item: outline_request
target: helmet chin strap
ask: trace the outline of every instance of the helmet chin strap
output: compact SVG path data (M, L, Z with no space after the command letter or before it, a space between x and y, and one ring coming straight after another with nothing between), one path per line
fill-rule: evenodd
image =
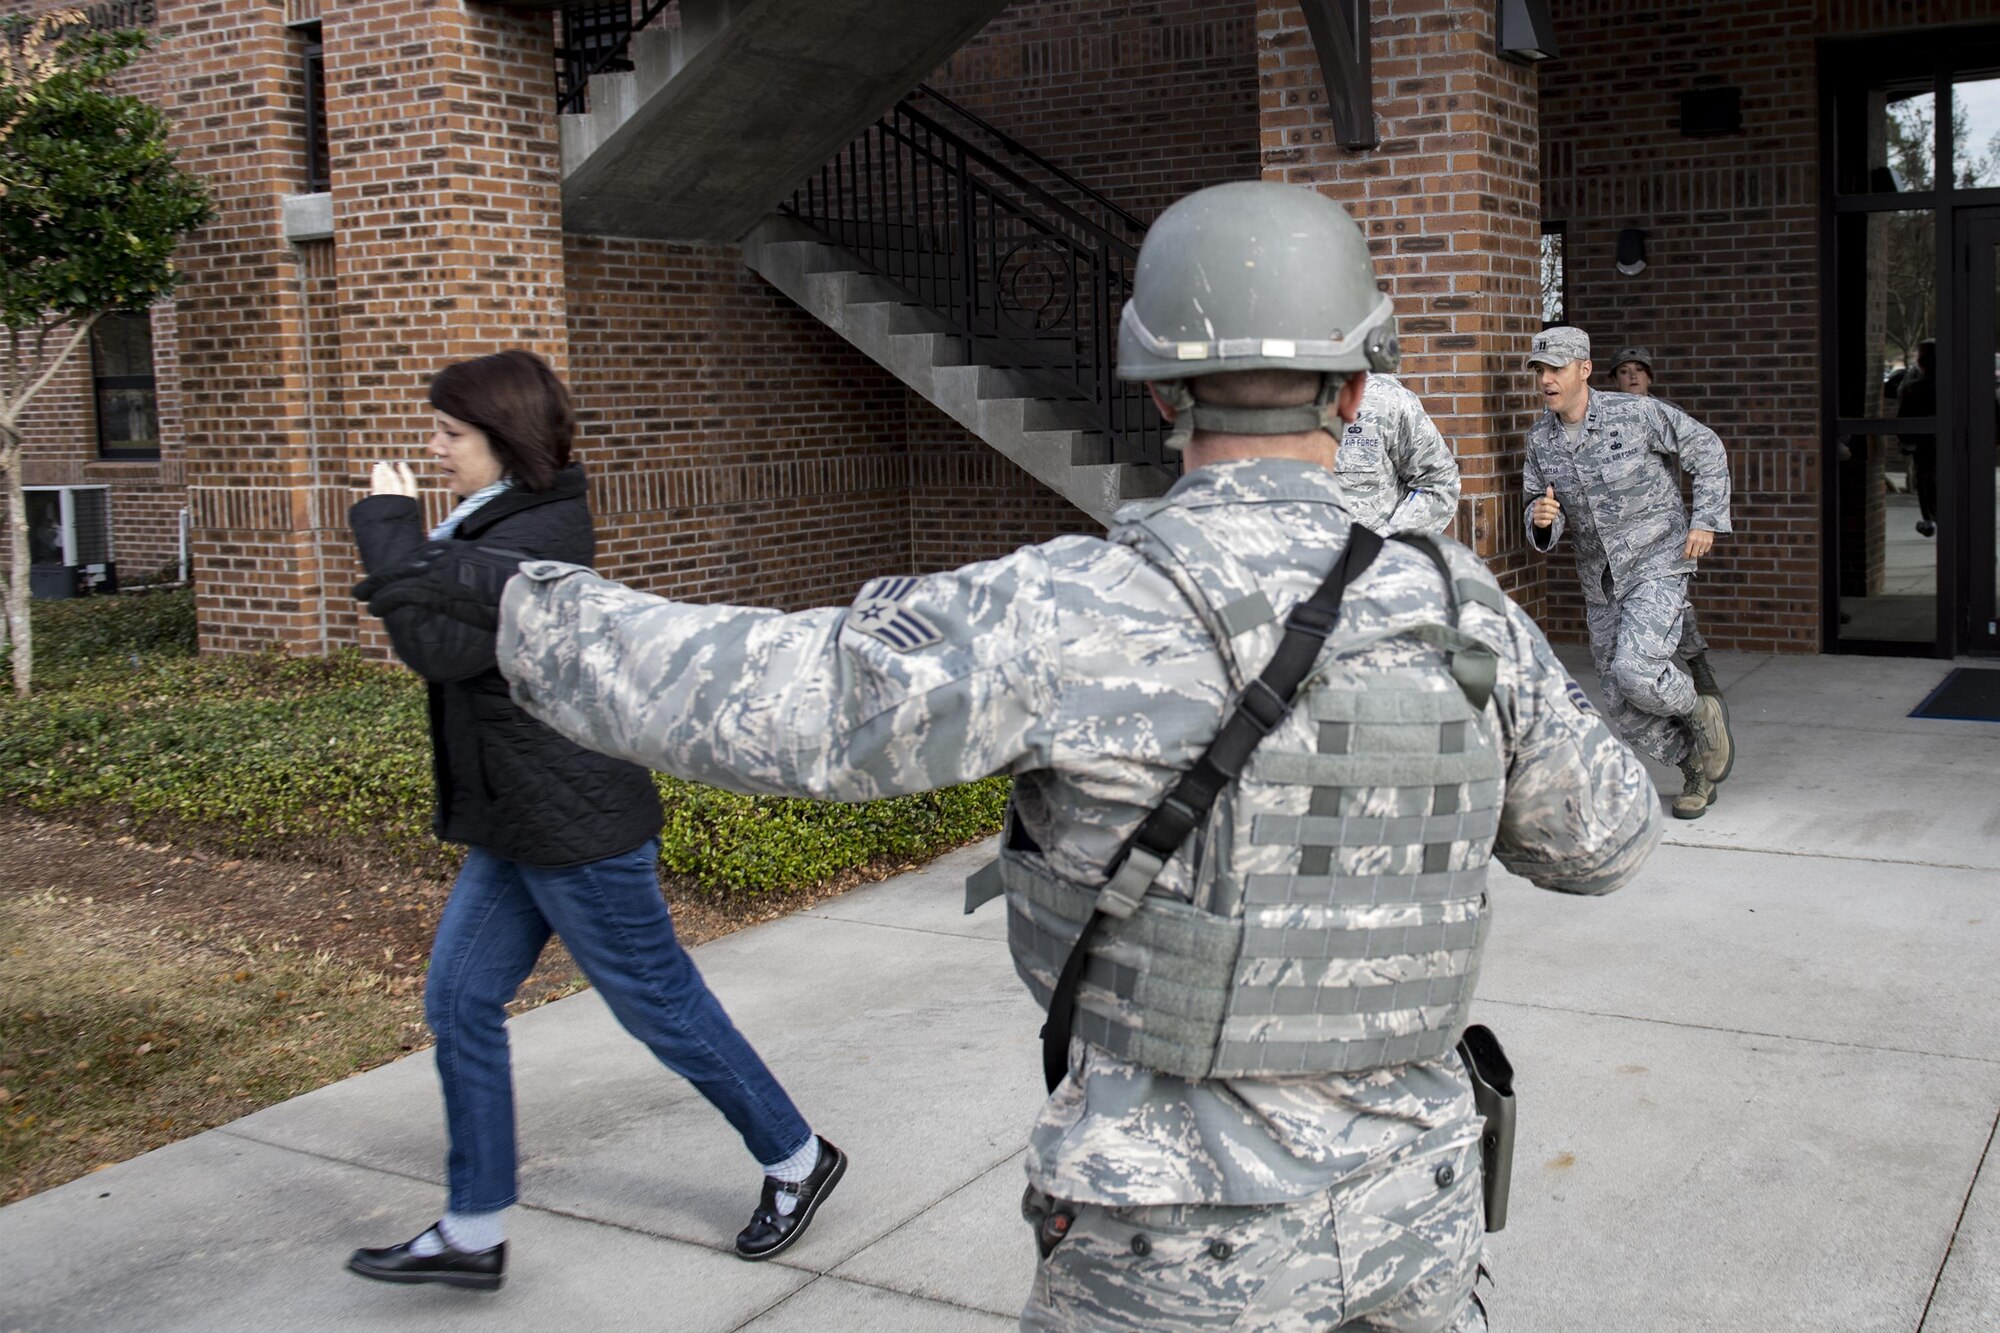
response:
M1342 425L1335 399L1348 376L1332 371L1321 375L1319 391L1313 403L1287 407L1230 407L1198 402L1188 380L1156 382L1156 389L1176 414L1164 443L1167 449L1178 452L1185 448L1196 430L1212 433L1258 436L1292 435L1324 430L1339 439Z

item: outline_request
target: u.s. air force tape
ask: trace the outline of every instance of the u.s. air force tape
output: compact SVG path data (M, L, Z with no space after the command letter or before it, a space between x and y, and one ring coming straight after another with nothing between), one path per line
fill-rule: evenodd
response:
M905 603L920 581L914 575L873 580L865 585L849 610L845 623L846 628L873 638L899 652L908 652L941 642L944 636L928 619Z

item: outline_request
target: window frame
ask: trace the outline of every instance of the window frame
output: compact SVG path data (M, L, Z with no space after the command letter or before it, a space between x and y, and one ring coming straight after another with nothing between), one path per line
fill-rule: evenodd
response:
M302 77L305 142L305 193L322 193L331 191L330 147L328 142L324 68L324 45L321 26L314 22L299 29L304 40L300 63Z
M1544 288L1541 316L1543 329L1568 324L1567 304L1570 281L1570 253L1566 219L1546 219L1541 222L1538 245L1538 284L1542 278L1542 266L1546 264L1546 238L1552 235L1560 238L1560 301L1557 320L1546 319L1546 292Z
M95 427L98 460L106 462L131 462L158 461L161 457L161 446L157 434L159 423L157 369L144 375L107 375L103 373L101 346L97 335L104 322L101 318L89 337L92 378L92 405ZM151 395L156 437L151 449L118 447L108 443L105 433L106 414L104 400L105 391L144 389ZM148 340L149 364L153 364L152 349L152 310L110 312L105 318L142 318L146 321Z

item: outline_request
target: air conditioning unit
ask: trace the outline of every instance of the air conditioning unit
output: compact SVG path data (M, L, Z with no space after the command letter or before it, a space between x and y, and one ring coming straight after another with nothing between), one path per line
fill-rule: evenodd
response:
M36 598L61 599L93 592L116 592L116 567L111 550L109 487L101 486L24 487L30 553L31 594Z

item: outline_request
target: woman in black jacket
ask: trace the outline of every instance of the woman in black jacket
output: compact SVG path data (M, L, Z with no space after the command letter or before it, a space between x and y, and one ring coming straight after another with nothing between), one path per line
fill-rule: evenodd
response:
M517 1201L516 1149L505 1009L553 933L559 936L619 1021L667 1066L688 1079L728 1118L767 1173L760 1202L735 1244L744 1258L765 1259L794 1243L845 1168L845 1155L812 1132L775 1079L735 1028L676 939L656 875L661 807L646 770L578 747L517 709L494 663L493 640L412 607L389 612L384 622L399 656L428 681L438 837L469 848L433 943L425 1000L445 1102L449 1141L447 1210L438 1224L401 1246L355 1251L348 1267L369 1278L496 1289L505 1276L504 1210ZM363 562L372 577L419 560L437 542L474 541L534 557L590 565L595 547L582 467L570 461L572 418L567 390L545 362L526 351L512 350L446 367L429 387L437 425L429 446L457 506L426 535L415 481L406 465L376 464L371 495L354 506L350 519Z

